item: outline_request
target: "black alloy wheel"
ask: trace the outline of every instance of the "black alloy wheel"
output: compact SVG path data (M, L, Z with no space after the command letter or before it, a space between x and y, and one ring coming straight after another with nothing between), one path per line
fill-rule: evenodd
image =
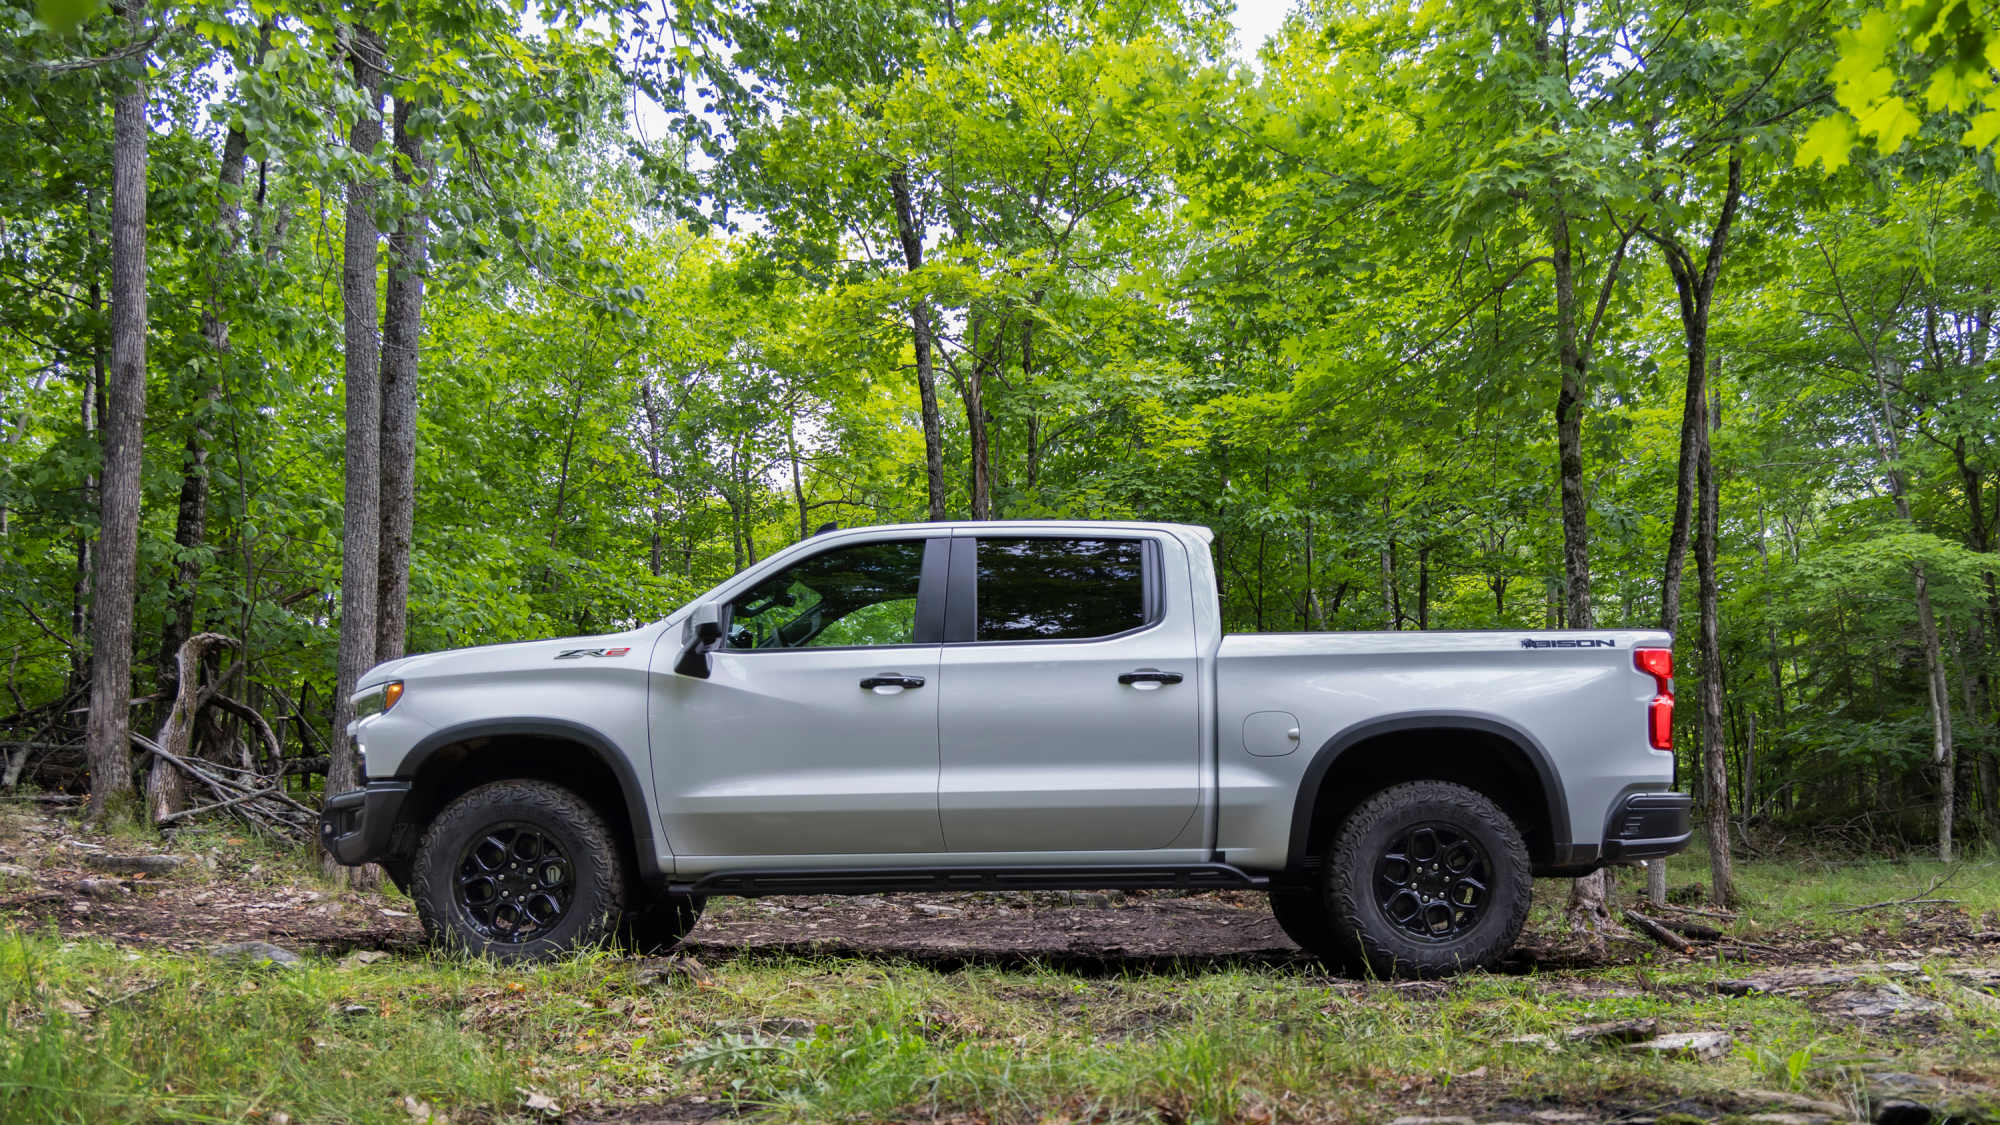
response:
M411 869L411 895L428 936L443 947L506 961L536 961L611 942L628 903L629 865L603 815L580 795L554 783L524 779L491 783L472 790L449 803L430 823L420 840Z
M489 941L519 944L545 936L561 922L571 905L575 888L574 865L557 840L527 823L513 822L495 825L482 836L466 843L458 868L456 904L476 931Z
M1531 859L1517 826L1492 798L1461 783L1427 780L1396 784L1365 799L1335 831L1323 870L1328 932L1338 953L1350 954L1355 968L1380 976L1436 977L1496 964L1510 950L1524 922L1532 895Z
M1375 867L1375 894L1377 904L1389 922L1419 940L1441 942L1456 940L1475 929L1492 897L1492 861L1474 837L1450 824L1432 821L1415 824L1388 840Z

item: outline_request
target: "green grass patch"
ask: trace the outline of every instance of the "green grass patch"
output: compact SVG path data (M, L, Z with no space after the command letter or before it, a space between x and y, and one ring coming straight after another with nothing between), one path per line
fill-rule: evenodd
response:
M1045 966L942 969L885 957L716 957L698 973L646 973L644 963L601 953L528 969L436 956L394 956L371 963L315 958L286 970L29 931L0 936L0 1120L29 1122L317 1120L410 1123L409 1098L464 1120L535 1121L522 1090L552 1096L567 1109L699 1097L780 1122L904 1120L980 1109L997 1122L1051 1119L1220 1123L1295 1119L1340 1121L1481 1107L1494 1118L1539 1106L1666 1105L1692 1095L1725 1106L1736 1089L1783 1089L1852 1105L1862 1070L1876 1067L2000 1084L2000 1015L1943 978L1903 986L1946 1007L1939 1015L1886 1028L1837 1023L1798 997L1717 995L1712 982L1751 971L1741 964L1668 961L1588 972L1473 976L1426 985L1347 981L1300 968L1211 966L1097 977ZM1805 876L1794 867L1746 865L1750 924L1846 927L1832 907L1916 894L1933 878L1925 864L1855 865ZM1725 1058L1704 1061L1655 1057L1614 1045L1569 1045L1562 1033L1583 1023L1653 1017L1665 1031L1725 1029L1736 1041ZM1985 893L1995 874L1965 869L1948 885L1956 897Z

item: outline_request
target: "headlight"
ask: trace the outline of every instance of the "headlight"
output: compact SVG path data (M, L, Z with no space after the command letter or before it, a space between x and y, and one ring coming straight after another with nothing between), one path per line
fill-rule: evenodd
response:
M393 708L403 695L405 684L401 681L391 681L368 689L353 698L354 716L357 721L387 712Z

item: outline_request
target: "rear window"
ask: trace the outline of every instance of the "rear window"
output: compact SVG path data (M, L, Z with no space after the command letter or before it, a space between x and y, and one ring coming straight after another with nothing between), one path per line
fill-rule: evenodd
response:
M978 588L976 638L981 642L1084 639L1119 634L1146 624L1146 586L1143 541L1126 539L1015 538L980 538L977 547Z

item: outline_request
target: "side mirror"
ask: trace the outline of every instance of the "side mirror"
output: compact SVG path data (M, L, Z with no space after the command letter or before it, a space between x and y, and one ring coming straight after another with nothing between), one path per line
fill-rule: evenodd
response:
M705 679L710 676L711 669L710 652L722 636L721 608L712 602L693 608L688 623L689 638L675 665L675 671L679 674Z

